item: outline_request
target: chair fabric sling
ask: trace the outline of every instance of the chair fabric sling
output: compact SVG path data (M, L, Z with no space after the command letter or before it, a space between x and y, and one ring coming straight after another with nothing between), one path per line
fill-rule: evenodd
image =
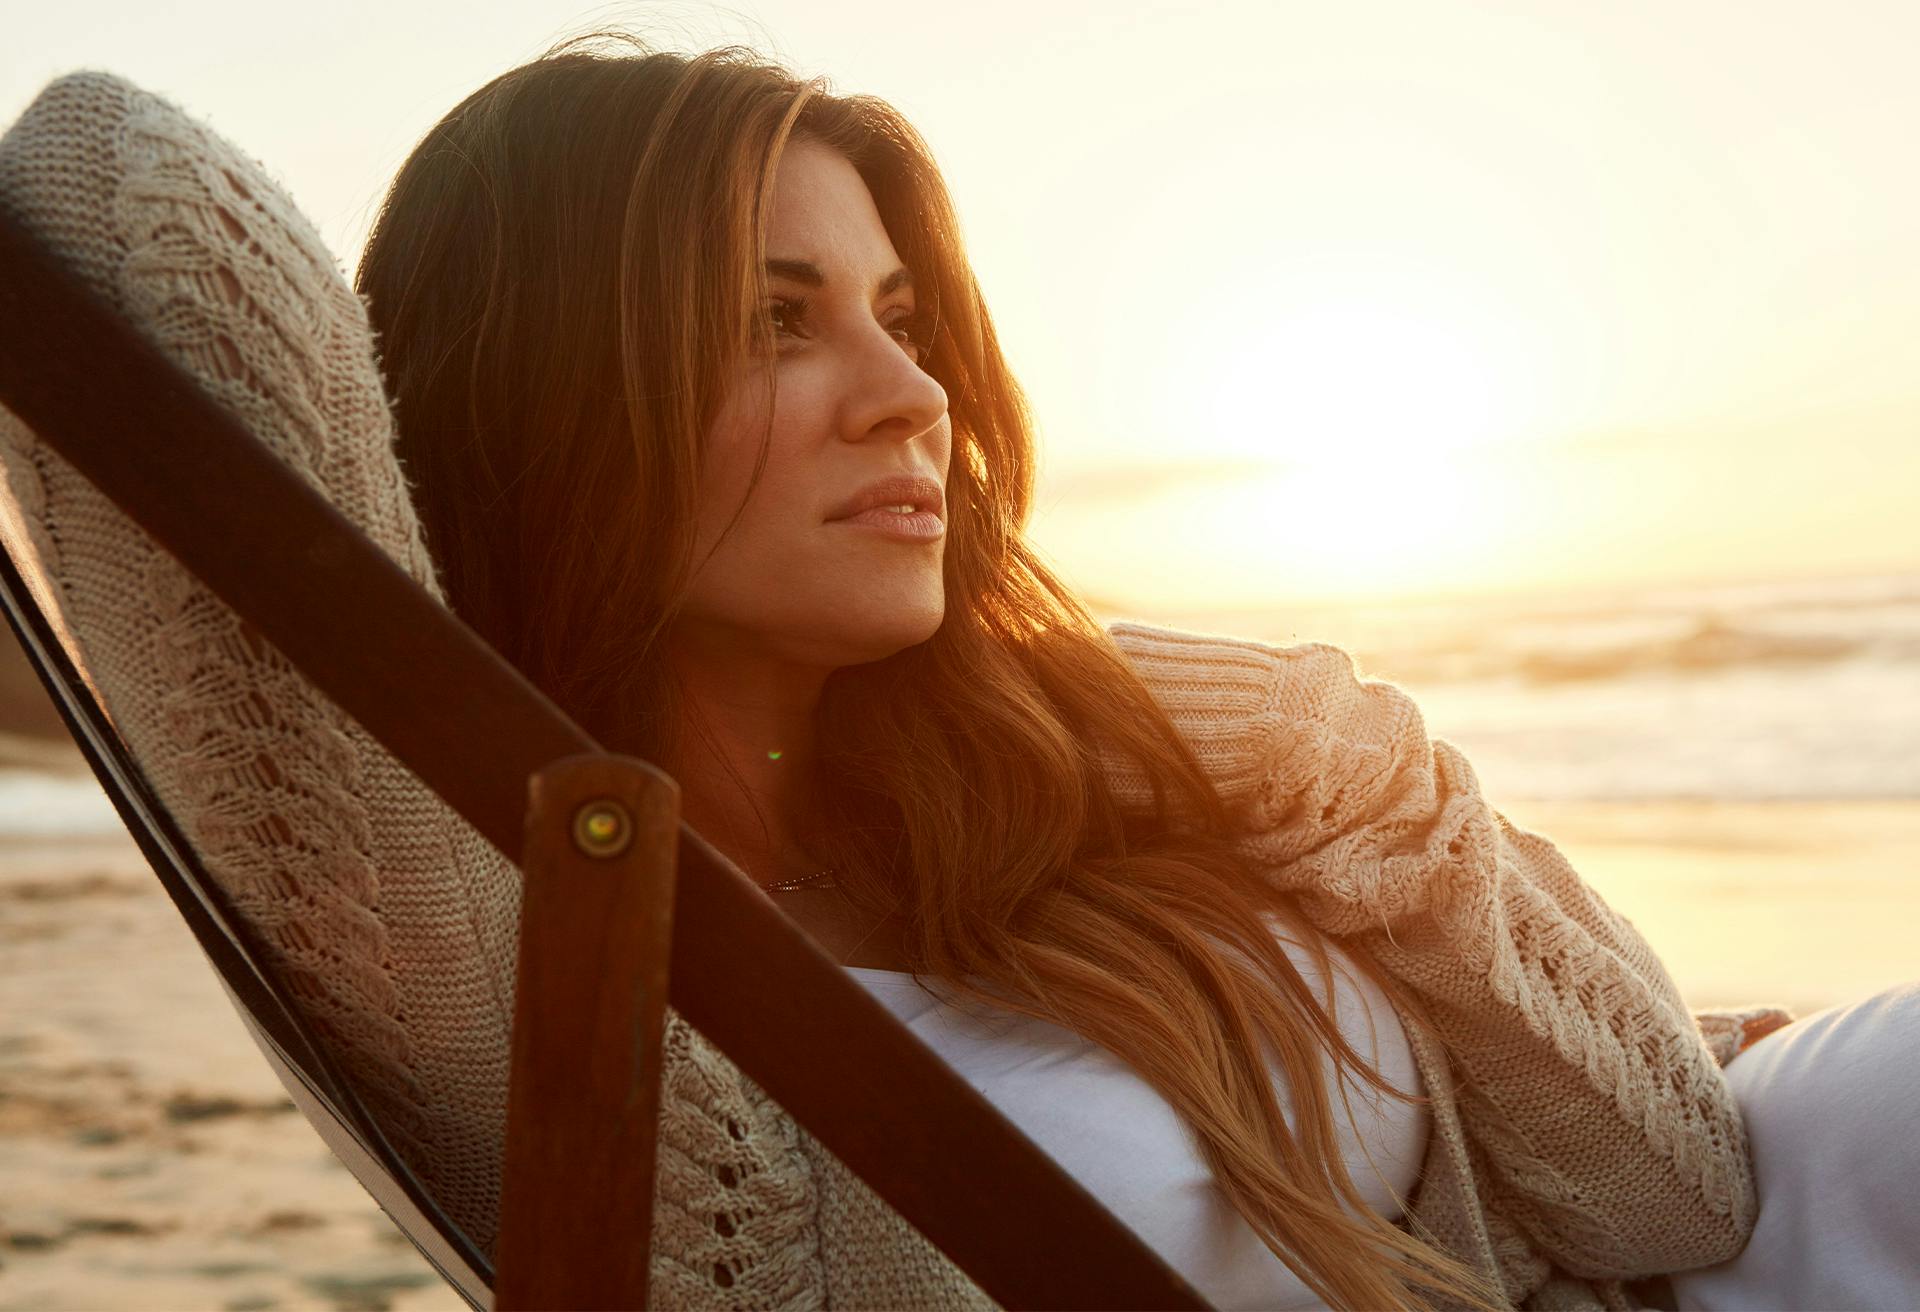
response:
M490 1249L496 1217L519 874L225 607L9 413L0 412L0 454L20 536L6 543L66 651L211 875L400 1153L479 1249ZM442 599L397 464L371 459L383 446L387 407L365 346L364 312L283 190L262 188L259 166L164 102L112 76L79 74L54 82L24 112L0 146L0 192L73 266L288 464L326 494L437 599Z
M489 1306L490 1262L440 1208L389 1143L350 1085L342 1079L296 1004L279 985L241 919L230 908L104 714L34 599L8 551L0 551L0 608L89 765L197 941L252 1038L307 1120L440 1274L475 1309Z
M128 759L139 762L159 807L258 949L259 960L425 1193L482 1254L495 1240L520 876L512 863L11 413L0 409L6 543L27 594ZM87 72L54 81L0 141L0 201L59 252L76 273L444 607L391 444L390 420L362 308L299 210L257 164L170 104L110 74ZM653 1295L661 1307L825 1306L829 1284L819 1231L829 1217L923 1249L929 1306L993 1306L982 1292L677 1013L668 1014L657 1179L673 1206L655 1209ZM838 1273L841 1302L861 1302L856 1271Z

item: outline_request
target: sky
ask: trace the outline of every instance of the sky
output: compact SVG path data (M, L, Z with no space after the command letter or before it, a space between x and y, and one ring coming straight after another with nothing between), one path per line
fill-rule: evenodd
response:
M1909 165L1920 104L1920 7L1904 3L1413 3L1409 0L1149 4L979 1L960 8L785 0L592 6L435 0L266 6L198 0L57 7L9 1L0 60L0 112L9 122L48 79L79 67L109 68L173 100L267 164L350 271L387 182L430 123L482 82L573 33L618 23L685 51L738 41L900 107L927 138L956 196L966 244L1008 357L1038 416L1041 479L1031 536L1048 560L1099 606L1141 611L1512 593L1920 569L1920 172Z

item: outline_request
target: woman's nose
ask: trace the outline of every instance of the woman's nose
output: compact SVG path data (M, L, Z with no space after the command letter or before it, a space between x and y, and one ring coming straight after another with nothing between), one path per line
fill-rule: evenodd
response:
M942 385L916 363L913 356L885 326L876 324L871 334L864 334L858 365L850 371L847 436L854 441L890 437L908 439L932 429L948 411L948 397Z

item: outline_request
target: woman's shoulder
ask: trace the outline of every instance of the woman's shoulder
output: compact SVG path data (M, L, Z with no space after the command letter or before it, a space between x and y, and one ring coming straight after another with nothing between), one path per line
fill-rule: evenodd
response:
M1255 799L1265 811L1291 812L1290 798L1327 793L1328 810L1349 811L1354 798L1390 787L1401 769L1429 767L1430 748L1424 718L1411 695L1390 681L1364 676L1354 656L1339 645L1319 641L1279 644L1244 636L1169 627L1124 619L1107 622L1106 631L1196 754L1226 801Z
M1107 620L1104 627L1117 646L1130 655L1152 655L1169 659L1181 656L1191 660L1217 659L1234 662L1300 658L1317 652L1347 656L1343 649L1325 642L1276 643L1246 635L1210 630L1188 629L1127 618Z
M1334 720L1345 722L1386 709L1396 721L1413 709L1408 693L1389 681L1363 674L1355 657L1345 648L1321 640L1282 644L1244 636L1176 628L1120 618L1106 623L1108 637L1178 723L1183 716L1204 723L1222 723L1242 714L1268 720Z
M1272 707L1278 695L1299 709L1307 709L1303 700L1317 691L1323 693L1379 682L1362 678L1355 656L1341 646L1321 641L1278 643L1247 636L1158 625L1130 619L1116 619L1104 625L1110 639L1157 695L1180 703L1201 702L1218 707L1243 702L1250 706Z

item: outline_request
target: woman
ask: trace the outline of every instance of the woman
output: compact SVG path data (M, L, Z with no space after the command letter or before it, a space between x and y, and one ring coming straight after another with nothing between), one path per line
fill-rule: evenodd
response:
M884 101L836 97L737 47L688 57L577 40L480 88L432 129L393 182L359 272L395 409L401 453L450 604L608 747L661 763L681 782L684 814L822 944L1222 1307L1636 1306L1625 1281L1733 1259L1754 1229L1756 1189L1737 1102L1669 977L1639 935L1584 886L1553 847L1486 806L1468 765L1391 685L1358 679L1346 654L1121 624L1103 632L1023 539L1034 474L1031 422L966 263L952 205L922 140ZM835 1303L946 1298L906 1279L880 1239L840 1265ZM756 1277L747 1261L711 1264L714 1306Z

